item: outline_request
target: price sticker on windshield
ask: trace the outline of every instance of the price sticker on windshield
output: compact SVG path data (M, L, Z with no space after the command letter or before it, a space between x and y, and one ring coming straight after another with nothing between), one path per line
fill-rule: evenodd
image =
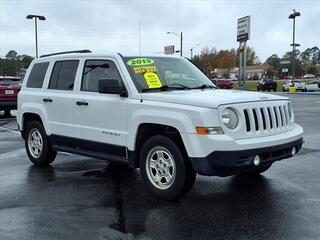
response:
M152 72L148 72L144 74L144 78L149 88L150 89L154 88L158 88L162 87L162 85L161 81L156 73Z
M140 66L149 65L155 62L153 61L155 60L148 58L134 58L136 59L132 59L128 61L127 60L127 65L132 66Z

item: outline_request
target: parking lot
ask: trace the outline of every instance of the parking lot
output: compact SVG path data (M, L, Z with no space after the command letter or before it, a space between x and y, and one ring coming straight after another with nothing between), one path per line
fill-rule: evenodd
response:
M64 153L60 153L55 162L49 168L38 168L31 165L25 152L24 143L17 129L15 118L0 118L0 239L206 239L320 239L320 123L320 95L281 94L291 98L295 112L295 121L304 127L304 137L305 143L301 152L293 158L274 164L270 170L258 177L249 177L239 176L223 178L198 176L195 185L188 195L175 202L166 202L150 197L145 191L138 171L109 164L101 160Z

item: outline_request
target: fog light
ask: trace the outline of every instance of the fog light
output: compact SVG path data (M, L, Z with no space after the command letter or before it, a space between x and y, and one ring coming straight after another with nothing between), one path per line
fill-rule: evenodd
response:
M296 147L293 147L291 153L293 157L296 153Z
M256 155L253 160L254 165L257 166L260 164L261 160L260 156L258 155Z

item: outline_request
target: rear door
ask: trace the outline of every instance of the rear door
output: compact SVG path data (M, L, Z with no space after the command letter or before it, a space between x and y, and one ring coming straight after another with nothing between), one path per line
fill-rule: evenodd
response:
M127 138L126 120L126 115L128 98L122 97L118 94L102 94L98 92L98 84L100 79L109 79L118 80L120 85L124 86L116 61L107 58L105 59L87 59L84 63L83 72L80 86L78 86L78 90L76 98L75 123L76 136L79 140L79 146L80 150L93 152L120 158L127 158L126 142Z
M54 138L54 143L60 144L61 142L65 143L68 137L75 137L74 124L75 94L73 90L75 79L77 75L79 62L78 60L66 60L62 61L56 61L53 67L47 89L44 96L42 100L47 112L48 123L51 130L52 138Z

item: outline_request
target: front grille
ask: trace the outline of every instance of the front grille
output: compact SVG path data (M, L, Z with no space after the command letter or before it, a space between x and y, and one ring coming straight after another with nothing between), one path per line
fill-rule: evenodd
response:
M243 109L244 117L244 123L246 126L246 132L264 131L282 129L286 129L291 122L291 115L287 102L279 105L273 106L265 106L261 107L247 108Z

